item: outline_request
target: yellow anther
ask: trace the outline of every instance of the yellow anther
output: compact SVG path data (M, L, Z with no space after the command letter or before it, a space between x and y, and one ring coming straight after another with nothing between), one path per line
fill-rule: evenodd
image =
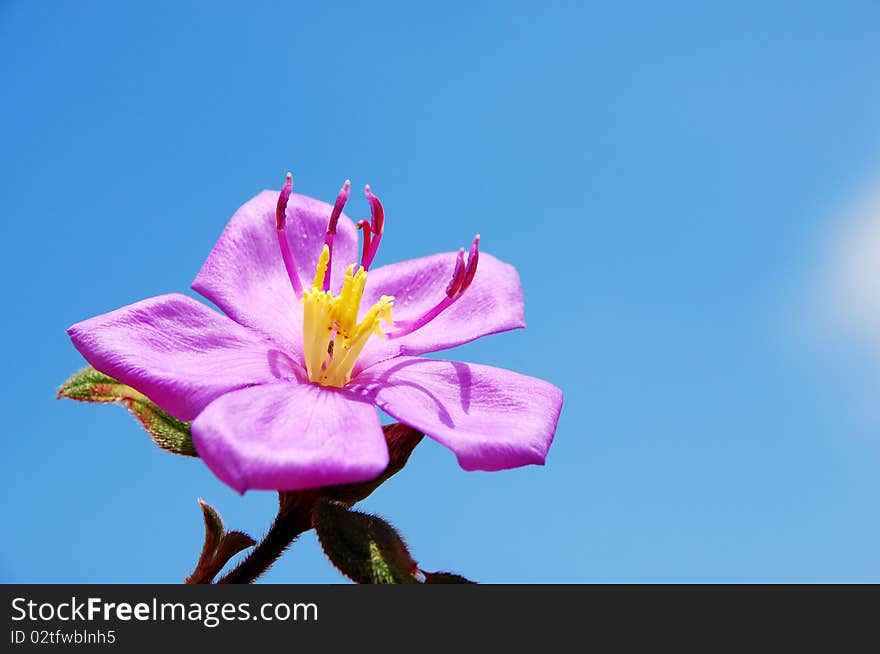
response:
M330 257L330 251L328 245L325 244L320 254L312 287L314 289L322 289L326 272Z
M354 264L346 270L340 294L335 297L329 292L322 290L330 253L325 244L318 261L313 286L303 294L304 319L303 328L304 356L308 374L310 380L321 385L341 387L348 383L358 356L372 334L384 337L380 323L392 324L393 297L383 295L358 324L357 317L368 274L361 266L355 273Z

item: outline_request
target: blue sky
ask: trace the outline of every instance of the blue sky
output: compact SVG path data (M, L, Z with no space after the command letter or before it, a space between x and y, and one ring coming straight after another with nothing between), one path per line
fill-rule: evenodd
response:
M386 206L387 223L380 263L456 249L479 231L483 248L519 268L526 298L527 329L480 340L449 354L546 378L565 390L566 402L546 466L495 473L466 473L439 444L420 444L407 469L363 504L398 525L424 569L449 569L484 582L880 581L880 412L876 407L880 324L864 323L860 340L825 328L824 306L825 269L847 269L853 242L869 264L880 251L857 233L835 249L849 203L878 179L880 12L876 3L617 3L559 2L348 3L30 2L0 3L0 182L5 219L5 319L2 323L4 448L0 468L5 536L0 544L0 580L176 582L191 571L201 544L200 496L217 507L231 526L259 535L272 519L274 499L267 491L237 496L200 463L160 452L122 409L55 401L57 385L84 363L64 333L72 323L149 296L186 289L236 207L293 170L298 191L331 201L344 178L371 184ZM341 581L308 534L264 577L268 581ZM880 285L869 265L841 278L863 286L850 319ZM367 214L366 201L356 195L350 213Z

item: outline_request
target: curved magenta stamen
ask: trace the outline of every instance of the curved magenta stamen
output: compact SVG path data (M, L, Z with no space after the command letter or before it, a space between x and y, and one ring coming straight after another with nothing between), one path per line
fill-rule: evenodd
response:
M341 216L343 209L349 198L350 195L351 181L346 179L338 194L332 211L327 230L327 235L335 235L339 217Z
M286 209L293 186L292 174L288 172L283 186L280 192L276 208L276 229L280 230L284 229L286 221Z
M365 194L370 205L371 211L371 228L373 233L380 236L384 230L384 209L379 199L372 193L370 185L368 183L365 187Z
M371 217L369 225L369 230L371 233L369 248L365 248L362 265L368 271L378 251L379 244L384 230L384 209L380 201L372 192L369 183L365 187L365 195L371 207ZM367 233L366 228L363 232Z
M374 233L372 238L371 238L369 250L365 254L363 258L362 265L365 270L369 270L372 264L378 250L378 246L381 239L381 234L376 234Z
M467 265L464 279L459 292L464 292L471 284L476 273L479 257L479 246L480 236L478 233L473 240L468 256Z
M457 301L464 293L471 284L476 273L479 257L479 235L477 235L472 243L466 265L464 261L464 250L460 249L457 254L451 279L446 288L445 295L437 304L415 320L396 322L393 328L385 334L389 339L397 338L407 335L425 326Z
M462 247L458 253L452 278L446 290L446 297L453 298L460 293L463 282L465 278L466 270L464 262L464 250Z
M371 243L371 230L369 221L362 219L356 224L356 228L362 231L364 237L361 261L361 267L368 269L364 266Z
M286 224L286 212L288 203L293 187L292 174L288 172L286 176L285 182L281 190L276 208L276 232L283 261L294 292L300 298L302 294L302 287L300 279L296 269L295 264L285 230Z
M427 324L433 320L441 313L454 303L457 298L443 297L439 303L416 320L396 323L391 331L386 332L386 337L390 339L398 338L414 332Z
M350 180L346 180L338 194L332 210L325 237L325 243L328 247L329 253L329 257L323 283L323 291L329 291L332 266L333 241L335 236L338 222L350 194Z

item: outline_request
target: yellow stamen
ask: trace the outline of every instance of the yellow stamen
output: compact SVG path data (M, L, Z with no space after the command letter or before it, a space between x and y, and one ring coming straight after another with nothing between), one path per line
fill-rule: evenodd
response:
M319 257L312 287L303 293L304 318L303 325L304 356L309 378L312 382L327 386L341 387L348 383L358 356L372 334L384 336L379 323L393 324L391 313L394 297L382 296L358 324L357 317L367 277L367 271L362 267L349 266L345 273L342 289L337 297L322 289L330 255L329 248L325 245Z

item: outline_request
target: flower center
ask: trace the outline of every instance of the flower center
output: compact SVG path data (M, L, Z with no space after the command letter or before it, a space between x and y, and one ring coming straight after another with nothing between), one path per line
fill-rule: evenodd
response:
M357 318L368 272L360 265L356 273L354 263L346 269L342 289L337 297L325 289L330 258L330 247L325 243L319 258L313 283L310 289L303 292L302 298L304 313L303 331L305 364L310 381L326 386L342 387L349 382L358 356L372 334L384 337L380 323L392 324L391 312L393 304L393 297L383 296L369 310L359 323Z
M341 291L336 297L330 291L333 245L339 219L350 194L350 181L346 180L334 203L311 289L303 290L286 232L286 213L293 186L292 174L288 173L276 205L276 231L283 262L295 295L302 300L304 314L303 329L304 359L310 381L326 386L343 387L350 381L357 358L372 334L391 339L401 338L427 325L461 298L475 278L479 257L479 234L474 238L465 263L463 248L457 253L449 283L436 305L419 315L395 324L387 333L381 331L380 322L392 327L391 312L395 297L383 295L367 312L361 321L357 320L368 271L374 260L384 231L384 208L367 184L364 191L371 210L370 220L361 220L355 225L363 232L363 249L360 266L350 265L346 270Z

